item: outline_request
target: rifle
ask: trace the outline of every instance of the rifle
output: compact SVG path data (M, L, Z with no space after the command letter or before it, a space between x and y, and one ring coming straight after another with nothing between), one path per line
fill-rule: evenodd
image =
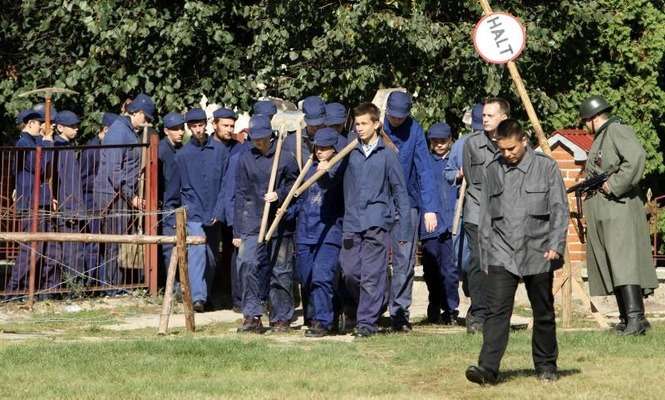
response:
M577 221L578 228L581 243L584 243L584 227L582 223L583 213L583 208L582 203L583 197L593 195L602 189L603 184L608 180L611 175L619 170L619 166L612 166L606 171L599 174L594 174L583 181L567 189L566 193L575 193L577 213L575 217Z

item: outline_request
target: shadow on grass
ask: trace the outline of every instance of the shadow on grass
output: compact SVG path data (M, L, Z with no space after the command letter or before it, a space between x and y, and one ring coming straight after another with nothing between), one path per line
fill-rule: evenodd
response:
M504 383L509 382L516 379L526 377L536 377L535 369L515 369L513 370L506 370L500 372L500 383ZM577 368L573 368L569 369L562 369L558 370L559 377L563 378L581 373L581 370Z

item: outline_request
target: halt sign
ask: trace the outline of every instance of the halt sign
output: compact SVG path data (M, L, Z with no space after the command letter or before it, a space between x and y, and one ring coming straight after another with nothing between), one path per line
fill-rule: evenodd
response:
M477 23L473 31L472 36L476 52L487 62L495 64L505 64L518 58L524 49L526 41L526 35L525 28L517 18L509 14L500 12L486 15Z

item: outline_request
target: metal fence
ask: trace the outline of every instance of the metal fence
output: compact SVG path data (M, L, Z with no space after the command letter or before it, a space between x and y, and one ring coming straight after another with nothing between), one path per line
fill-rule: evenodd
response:
M102 146L39 146L34 148L0 147L0 232L56 233L62 235L85 233L90 234L157 234L158 223L168 214L158 210L157 187L158 137L150 134L149 144ZM157 244L142 245L94 242L94 236L90 236L91 240L84 242L67 242L37 241L26 243L12 241L0 242L0 295L5 299L30 297L45 298L64 293L92 291L103 291L113 294L136 288L149 288L154 295L157 288ZM143 209L133 207L129 193L145 200Z

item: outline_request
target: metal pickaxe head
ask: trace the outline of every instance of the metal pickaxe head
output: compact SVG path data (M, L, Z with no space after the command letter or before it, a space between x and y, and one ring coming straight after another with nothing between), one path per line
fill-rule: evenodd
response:
M40 95L46 98L50 98L54 94L80 94L73 90L68 89L64 88L52 87L47 87L45 88L41 88L32 90L19 94L18 93L18 97L26 97L32 95Z

